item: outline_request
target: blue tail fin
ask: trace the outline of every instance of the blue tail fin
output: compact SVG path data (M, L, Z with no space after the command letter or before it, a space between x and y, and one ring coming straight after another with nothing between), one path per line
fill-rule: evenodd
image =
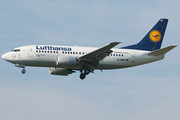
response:
M168 21L168 19L160 19L156 24L145 36L140 42L134 45L127 46L125 47L120 48L123 49L135 49L140 50L153 51L161 48L161 46L163 39L166 28Z

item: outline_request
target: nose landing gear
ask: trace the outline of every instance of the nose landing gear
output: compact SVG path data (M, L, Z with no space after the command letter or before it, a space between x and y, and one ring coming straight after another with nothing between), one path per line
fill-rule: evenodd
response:
M22 72L21 70L22 74L23 74L27 73L26 72L25 68L23 68Z
M23 68L22 72L21 70L22 74L25 74L26 73L25 66L26 65L16 64L15 63L15 67Z

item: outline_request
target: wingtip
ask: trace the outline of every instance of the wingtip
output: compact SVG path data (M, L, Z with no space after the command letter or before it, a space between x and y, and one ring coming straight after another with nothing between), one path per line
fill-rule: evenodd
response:
M173 47L177 47L179 45L170 45Z
M119 42L115 41L117 42L112 42L110 43L115 43L118 44L123 42Z

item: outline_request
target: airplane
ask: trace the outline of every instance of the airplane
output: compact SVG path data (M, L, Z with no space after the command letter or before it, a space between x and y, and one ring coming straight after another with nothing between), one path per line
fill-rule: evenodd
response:
M3 59L11 63L15 64L15 68L16 67L24 68L22 70L23 75L26 71L24 66L46 67L50 67L50 74L55 75L59 75L66 76L80 70L80 79L84 79L90 73L94 73L94 70L101 70L119 69L123 68L132 67L145 64L164 59L165 54L177 46L178 45L172 45L161 49L161 46L165 32L168 21L168 19L163 19L163 18L158 21L139 43L119 48L112 48L122 42L112 42L104 46L99 48L91 47L65 46L49 45L31 45L19 47L16 48L11 51L4 54L2 56Z

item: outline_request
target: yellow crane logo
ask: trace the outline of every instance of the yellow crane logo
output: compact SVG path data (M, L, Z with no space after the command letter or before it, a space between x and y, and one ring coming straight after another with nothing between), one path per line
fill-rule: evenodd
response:
M158 30L154 30L150 32L149 37L152 42L159 42L161 39L161 34Z

